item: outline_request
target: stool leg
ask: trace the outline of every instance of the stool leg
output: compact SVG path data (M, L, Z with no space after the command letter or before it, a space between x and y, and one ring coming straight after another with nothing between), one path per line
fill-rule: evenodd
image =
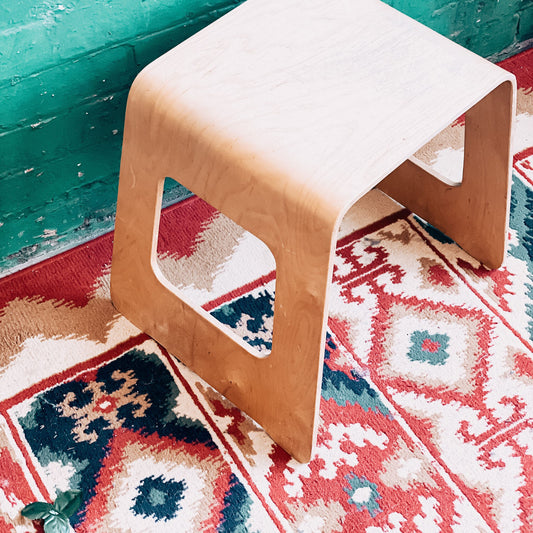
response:
M294 241L294 247L288 247L277 258L276 290L271 371L268 379L269 394L275 394L275 403L271 407L274 417L269 423L268 433L297 459L306 463L311 457L317 431L328 310L327 305L327 295L332 275L332 261L336 232L331 231L328 237L319 242L315 233L309 241L299 244Z
M143 153L142 144L127 133L123 149L111 276L111 292L113 303L119 311L260 424L274 440L298 460L305 462L310 459L315 441L321 385L327 308L327 289L331 278L336 228L334 217L317 227L316 222L294 214L294 224L288 224L275 251L277 271L272 353L266 357L259 357L256 352L202 309L183 300L179 291L166 280L157 266L156 245L163 183L167 168L158 168L156 158ZM259 228L256 235L261 238Z
M462 183L452 186L441 181L428 169L411 160L406 161L379 184L378 188L429 222L454 240L466 251L490 268L497 268L502 264L505 254L509 213L511 164L511 132L515 106L515 83L506 80L466 113L464 162Z

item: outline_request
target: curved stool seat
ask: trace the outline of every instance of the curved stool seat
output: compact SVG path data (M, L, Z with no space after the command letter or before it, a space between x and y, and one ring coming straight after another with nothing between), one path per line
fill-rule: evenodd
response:
M508 221L510 178L510 137L516 93L514 77L377 0L344 1L292 0L249 0L143 69L135 81L128 100L120 178L111 284L112 298L117 309L263 426L273 439L300 461L310 460L316 435L327 313L327 296L338 227L345 211L370 189L376 186L448 235L491 269L499 266L504 258ZM266 243L276 259L276 289L272 353L260 358L251 347L223 328L205 310L184 301L158 270L155 254L164 177L172 177ZM463 182L453 185L411 157L418 149L465 112L466 122Z

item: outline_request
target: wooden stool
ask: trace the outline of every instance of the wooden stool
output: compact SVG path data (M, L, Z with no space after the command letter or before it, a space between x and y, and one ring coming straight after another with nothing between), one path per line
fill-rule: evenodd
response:
M377 0L249 0L148 66L135 80L128 99L120 178L111 283L112 298L117 309L263 426L273 439L300 461L310 460L316 435L327 313L327 298L338 226L348 208L375 185L448 235L488 267L497 268L504 259L510 191L510 137L516 93L514 77ZM183 300L157 268L156 248L163 183L167 175L178 181L266 243L275 257L277 270L272 353L261 356L202 309ZM463 183L455 186L410 157L436 134L466 112Z

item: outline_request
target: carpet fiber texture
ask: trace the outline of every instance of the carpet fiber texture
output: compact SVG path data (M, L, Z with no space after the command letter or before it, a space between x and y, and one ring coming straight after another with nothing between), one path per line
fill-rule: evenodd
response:
M108 296L112 234L0 280L0 532L37 532L41 526L21 517L20 509L32 501L53 501L58 490L80 489L84 503L70 521L76 532L369 532L527 532L533 530L533 58L532 49L503 63L518 79L519 89L508 257L500 270L488 271L447 238L375 190L368 194L344 218L336 253L325 354L317 448L309 464L296 463L253 422L198 377L115 311ZM162 212L157 259L166 277L190 300L200 305L259 351L271 350L276 265L266 246L195 196ZM456 174L461 165L463 126L460 119L417 155L441 172Z

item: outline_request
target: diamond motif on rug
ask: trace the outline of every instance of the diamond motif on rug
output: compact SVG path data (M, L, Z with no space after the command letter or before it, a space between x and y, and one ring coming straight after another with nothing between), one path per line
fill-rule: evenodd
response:
M184 493L189 488L184 479L177 481L166 479L163 474L155 478L153 474L145 478L139 483L137 496L134 505L130 508L135 514L148 517L153 516L156 521L163 520L167 522L175 517L182 508L182 500L184 500Z
M391 225L386 231L377 231L365 236L365 242L373 242L372 253L383 259L362 275L358 275L359 250L363 240L342 243L340 254L343 261L355 267L354 279L343 276L334 277L337 292L345 302L334 304L335 320L331 323L335 332L367 367L376 384L425 444L432 455L445 466L452 478L476 505L491 528L503 530L504 524L521 524L532 507L527 495L533 474L528 455L517 441L516 434L530 425L529 405L533 405L531 378L516 370L518 360L528 368L522 357L524 344L490 307L485 306L464 280L465 270L456 269L438 254L437 250L447 250L447 254L464 254L455 245L431 239L410 218ZM504 270L483 279L491 292L490 305L512 296ZM372 337L365 344L358 342L361 321L371 322ZM410 241L411 250L399 247L393 237L400 234ZM442 291L443 280L455 290ZM414 258L423 268L414 269ZM386 233L390 239L377 239ZM360 294L366 295L363 305Z
M379 312L374 318L374 329L375 333L372 350L372 364L377 364L384 376L401 380L408 380L427 391L429 387L434 387L460 391L464 394L472 394L476 386L479 359L486 353L491 321L488 317L478 310L423 301L415 297L399 297L376 289L379 299Z
M446 350L450 341L449 335L436 333L430 334L427 330L421 331L417 330L412 332L411 337L411 346L408 353L408 357L412 360L426 362L433 365L444 365L449 356Z
M168 361L152 352L137 347L94 368L88 368L73 379L50 386L11 407L8 412L23 438L25 452L34 464L50 496L58 490L75 489L83 491L85 503L71 522L79 533L98 531L117 533L127 530L133 533L218 530L229 531L252 527L252 499L213 440L203 421L193 416L194 405L187 391L179 388ZM271 522L264 516L265 524Z
M131 532L140 533L149 530L165 532L186 531L194 532L216 528L219 524L226 494L230 489L232 478L231 470L218 451L201 443L192 444L154 435L147 436L128 430L117 430L108 446L108 453L98 474L98 491L87 507L86 523L99 522L99 527L111 533L123 531L121 523L126 517ZM246 506L246 497L242 503Z

